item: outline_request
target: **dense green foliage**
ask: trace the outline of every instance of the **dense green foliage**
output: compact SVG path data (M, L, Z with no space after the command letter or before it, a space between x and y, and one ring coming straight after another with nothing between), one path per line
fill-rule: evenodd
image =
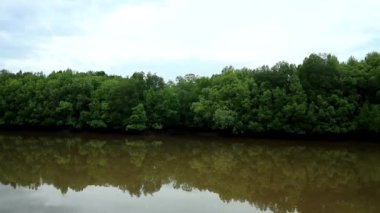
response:
M101 138L89 136L79 137L26 136L0 135L0 161L5 163L0 164L0 184L37 189L44 184L52 185L63 193L70 190L81 191L90 186L113 186L135 196L141 196L157 192L168 183L176 188L188 191L195 189L217 193L222 201L246 201L262 210L278 212L380 212L379 198L380 178L380 151L378 146L360 144L348 146L325 144L280 143L276 142L244 140L207 137L203 138L194 137L188 138L163 137L146 139L142 138L105 137Z
M311 54L298 66L281 61L272 67L265 66L255 69L226 67L221 73L210 77L199 77L192 74L177 78L175 82L165 82L164 79L154 74L138 72L129 77L109 76L102 72L77 73L70 70L54 72L46 76L41 73L19 72L15 74L4 70L0 74L0 126L57 127L108 129L114 129L130 131L156 130L175 128L194 128L230 132L235 134L250 133L327 134L364 133L380 133L380 52L369 53L361 62L351 57L347 62L339 62L335 56Z

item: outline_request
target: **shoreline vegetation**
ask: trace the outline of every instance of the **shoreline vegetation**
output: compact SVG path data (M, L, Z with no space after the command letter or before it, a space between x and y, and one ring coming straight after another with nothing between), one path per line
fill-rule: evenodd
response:
M54 71L48 75L41 73L23 72L13 73L6 70L0 70L0 129L5 130L23 129L36 130L57 130L138 133L166 132L174 130L222 133L228 135L291 137L365 137L379 136L380 131L380 52L371 52L362 61L351 57L345 62L340 62L335 56L328 54L312 54L304 59L303 63L299 65L280 62L272 67L264 66L255 69L226 67L221 72L210 77L196 76L192 74L177 77L175 81L166 81L155 74L138 72L126 77L108 75L102 71L75 72L69 69L62 71Z

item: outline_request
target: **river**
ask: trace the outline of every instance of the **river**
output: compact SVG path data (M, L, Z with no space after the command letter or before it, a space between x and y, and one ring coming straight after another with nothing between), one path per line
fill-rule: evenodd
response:
M0 213L28 212L32 213L59 212L108 212L112 213L125 212L182 212L219 212L346 212L380 212L380 144L354 141L342 142L334 142L263 140L209 136L129 136L115 135L32 133L1 133L0 138Z

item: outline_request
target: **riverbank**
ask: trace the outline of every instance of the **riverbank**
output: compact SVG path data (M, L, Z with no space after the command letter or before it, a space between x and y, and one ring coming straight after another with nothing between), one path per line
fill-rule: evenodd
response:
M300 135L276 132L266 133L257 133L247 134L247 133L238 135L223 131L217 131L197 129L172 129L148 131L147 130L138 132L127 132L122 130L108 129L95 129L91 128L83 129L49 127L48 127L0 127L0 133L5 134L16 134L18 133L30 135L48 134L53 135L93 135L99 137L106 137L110 135L124 137L164 137L168 136L181 137L214 137L228 139L261 140L270 139L268 140L287 141L291 140L298 141L307 141L311 142L313 141L326 143L331 142L363 141L371 142L380 144L380 134L357 133L341 134L342 135L334 134L310 134Z

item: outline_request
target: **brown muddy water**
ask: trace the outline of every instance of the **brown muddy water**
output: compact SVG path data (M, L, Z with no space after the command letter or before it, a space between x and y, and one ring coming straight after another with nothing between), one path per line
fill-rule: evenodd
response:
M318 212L380 212L380 143L342 142L278 141L198 136L155 136L139 137L107 135L61 134L46 134L0 133L0 213L28 212L32 213L59 212L108 212L112 213L125 212L180 212L184 213L189 212Z

